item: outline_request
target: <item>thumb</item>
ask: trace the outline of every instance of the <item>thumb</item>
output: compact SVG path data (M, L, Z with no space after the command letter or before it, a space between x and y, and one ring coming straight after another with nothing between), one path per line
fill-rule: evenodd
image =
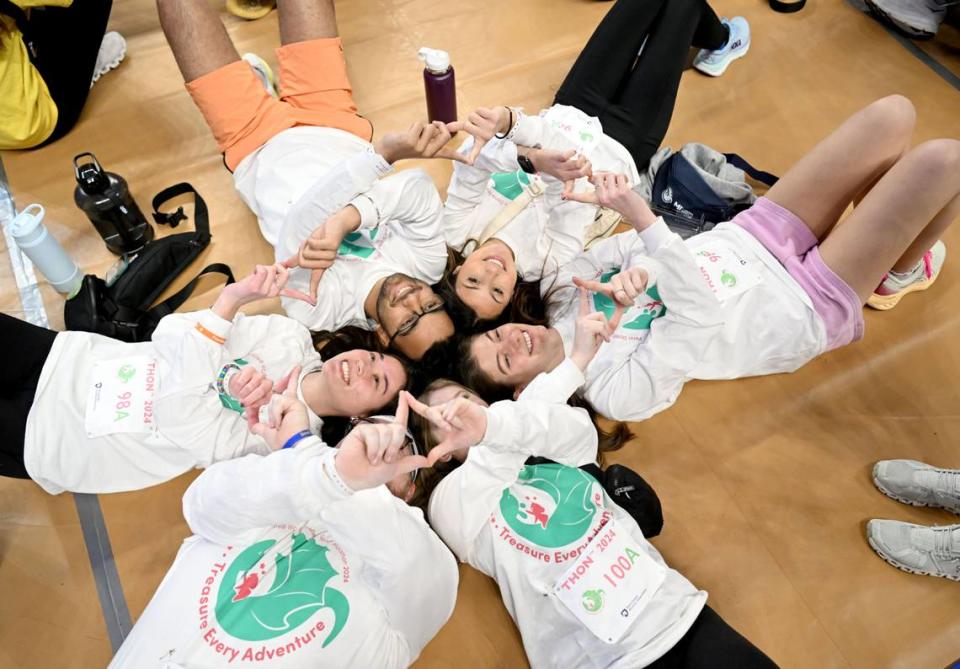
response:
M318 289L319 283L325 270L323 269L315 269L311 271L309 296L312 303L315 305L317 301Z
M284 385L283 395L296 400L299 382L299 378L301 370L301 366L294 366L283 381L282 379L280 383Z
M615 303L615 310L608 322L608 329L611 333L618 328L625 310L624 306L619 303Z
M579 291L579 317L587 316L590 312L590 303L588 291L584 287L580 287Z
M452 134L460 131L464 129L464 122L457 120L456 121L448 122L446 125L447 130Z
M289 258L285 260L280 263L286 268L294 268L299 266L299 251Z
M573 279L574 284L580 288L589 291L601 293L605 295L609 295L609 285L601 283L595 280L585 280L575 276Z

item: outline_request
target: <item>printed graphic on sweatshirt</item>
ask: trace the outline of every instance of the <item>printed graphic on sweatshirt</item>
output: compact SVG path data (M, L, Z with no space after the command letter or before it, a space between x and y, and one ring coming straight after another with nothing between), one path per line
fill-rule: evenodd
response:
M566 546L577 541L587 534L602 503L602 495L599 484L596 479L580 469L550 463L525 466L515 483L503 491L500 503L500 510L505 522L516 535L539 546L550 548Z
M519 171L506 173L495 173L491 175L492 186L495 191L502 196L512 201L521 195L524 191L524 186L529 185L530 180L527 174L521 170L517 170Z
M325 534L314 535L308 527L276 539L262 540L245 548L228 546L220 562L214 563L202 589L199 601L199 625L205 645L230 660L257 662L292 654L306 647L319 646L325 648L336 640L350 617L350 603L339 587L349 582L350 575L345 553Z
M353 232L346 235L338 250L338 256L353 256L361 258L367 258L373 254L376 249L374 242L379 232L379 228L372 228L374 229Z
M621 323L620 328L636 330L649 330L654 320L666 314L667 310L660 297L657 286L653 284L648 287L643 297L638 299L634 310L639 309L639 313L631 320ZM613 315L616 305L612 299L600 293L593 293L594 309L605 314L608 319ZM599 279L600 283L609 283L612 277L621 271L619 267L601 275Z

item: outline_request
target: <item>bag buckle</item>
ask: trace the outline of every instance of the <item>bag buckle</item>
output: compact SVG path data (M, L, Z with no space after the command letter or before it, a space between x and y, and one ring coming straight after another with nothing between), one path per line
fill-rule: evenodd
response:
M188 216L184 213L182 205L174 212L169 214L156 211L152 214L154 221L158 224L164 224L168 225L172 228L176 228Z

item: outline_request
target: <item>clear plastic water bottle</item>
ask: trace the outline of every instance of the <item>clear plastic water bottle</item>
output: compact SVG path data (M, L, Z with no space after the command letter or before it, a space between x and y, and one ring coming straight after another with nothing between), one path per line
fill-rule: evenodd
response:
M418 53L419 57L426 65L423 74L428 114L430 122L437 120L447 123L457 121L457 109L455 79L454 69L451 64L449 54L445 51L428 48L421 48Z
M31 204L18 214L9 225L10 232L18 246L55 289L71 298L77 293L81 286L83 277L79 268L42 223L45 213L44 207L38 204Z
M73 158L77 185L74 196L76 205L87 215L111 252L121 256L139 252L154 236L154 231L131 195L126 181L117 174L104 171L92 153L82 153ZM80 158L89 158L81 163Z

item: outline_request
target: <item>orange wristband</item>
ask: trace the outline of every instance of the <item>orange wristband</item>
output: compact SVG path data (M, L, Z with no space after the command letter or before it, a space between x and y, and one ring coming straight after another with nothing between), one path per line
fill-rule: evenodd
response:
M195 326L196 330L204 336L218 344L224 344L226 339L210 331L198 322Z

